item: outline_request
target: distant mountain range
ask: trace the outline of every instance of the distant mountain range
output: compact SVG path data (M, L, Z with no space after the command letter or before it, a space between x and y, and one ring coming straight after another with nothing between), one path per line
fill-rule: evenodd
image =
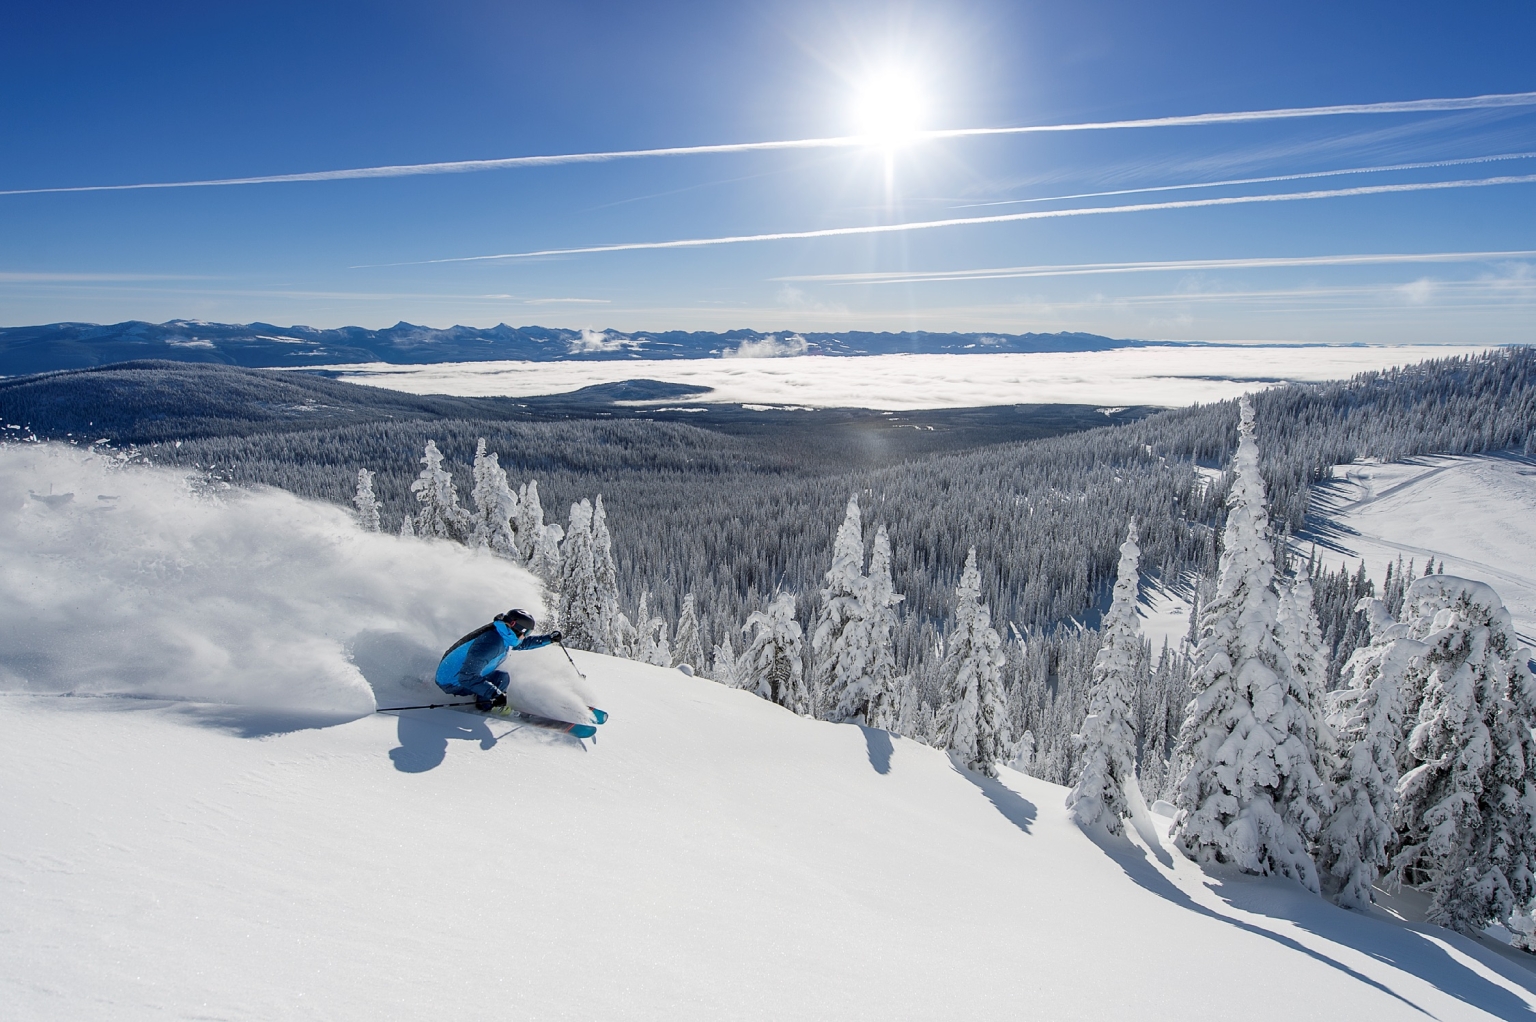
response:
M402 322L380 331L351 326L324 330L303 326L280 327L264 323L226 324L174 319L162 324L133 321L109 325L61 323L0 329L0 375L11 376L145 359L224 364L252 368L275 368L374 362L413 364L494 360L594 360L765 357L804 354L851 356L905 353L1037 352L1096 351L1147 344L1073 332L1020 334L903 332L769 333L746 330L719 332L620 332L498 325L492 328L455 327L436 329Z

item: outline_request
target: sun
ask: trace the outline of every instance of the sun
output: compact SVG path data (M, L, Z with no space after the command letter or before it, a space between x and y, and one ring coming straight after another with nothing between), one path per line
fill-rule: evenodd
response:
M927 106L923 90L915 76L904 68L885 68L872 73L858 85L854 103L854 120L860 135L885 148L893 148L910 141L920 132Z

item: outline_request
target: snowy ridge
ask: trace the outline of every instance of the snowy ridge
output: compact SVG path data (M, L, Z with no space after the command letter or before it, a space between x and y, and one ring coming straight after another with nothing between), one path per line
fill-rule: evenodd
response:
M1307 532L1295 539L1293 549L1303 557L1314 547L1327 564L1364 562L1371 576L1382 579L1389 563L1412 560L1419 575L1431 557L1442 572L1491 584L1512 616L1515 629L1526 643L1536 645L1536 463L1516 456L1428 457L1392 464L1370 461L1335 467L1333 480L1315 488Z

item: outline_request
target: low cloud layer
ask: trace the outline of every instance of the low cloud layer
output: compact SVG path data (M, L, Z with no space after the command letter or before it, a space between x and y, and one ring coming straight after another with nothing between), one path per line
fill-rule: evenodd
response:
M770 335L758 340L745 340L736 348L723 350L722 355L727 358L772 358L805 355L809 349L809 345L804 337L794 334L781 339L776 335Z
M604 353L627 349L638 350L641 346L637 340L621 335L610 336L606 331L596 331L585 327L579 336L571 339L567 343L568 351L572 354Z

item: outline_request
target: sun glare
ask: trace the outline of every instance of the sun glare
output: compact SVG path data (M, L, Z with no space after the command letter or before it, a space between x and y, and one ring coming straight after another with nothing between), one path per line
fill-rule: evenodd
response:
M901 69L888 69L873 74L862 83L856 95L854 113L859 132L885 148L892 148L912 139L920 129L926 106L919 84L911 74Z

